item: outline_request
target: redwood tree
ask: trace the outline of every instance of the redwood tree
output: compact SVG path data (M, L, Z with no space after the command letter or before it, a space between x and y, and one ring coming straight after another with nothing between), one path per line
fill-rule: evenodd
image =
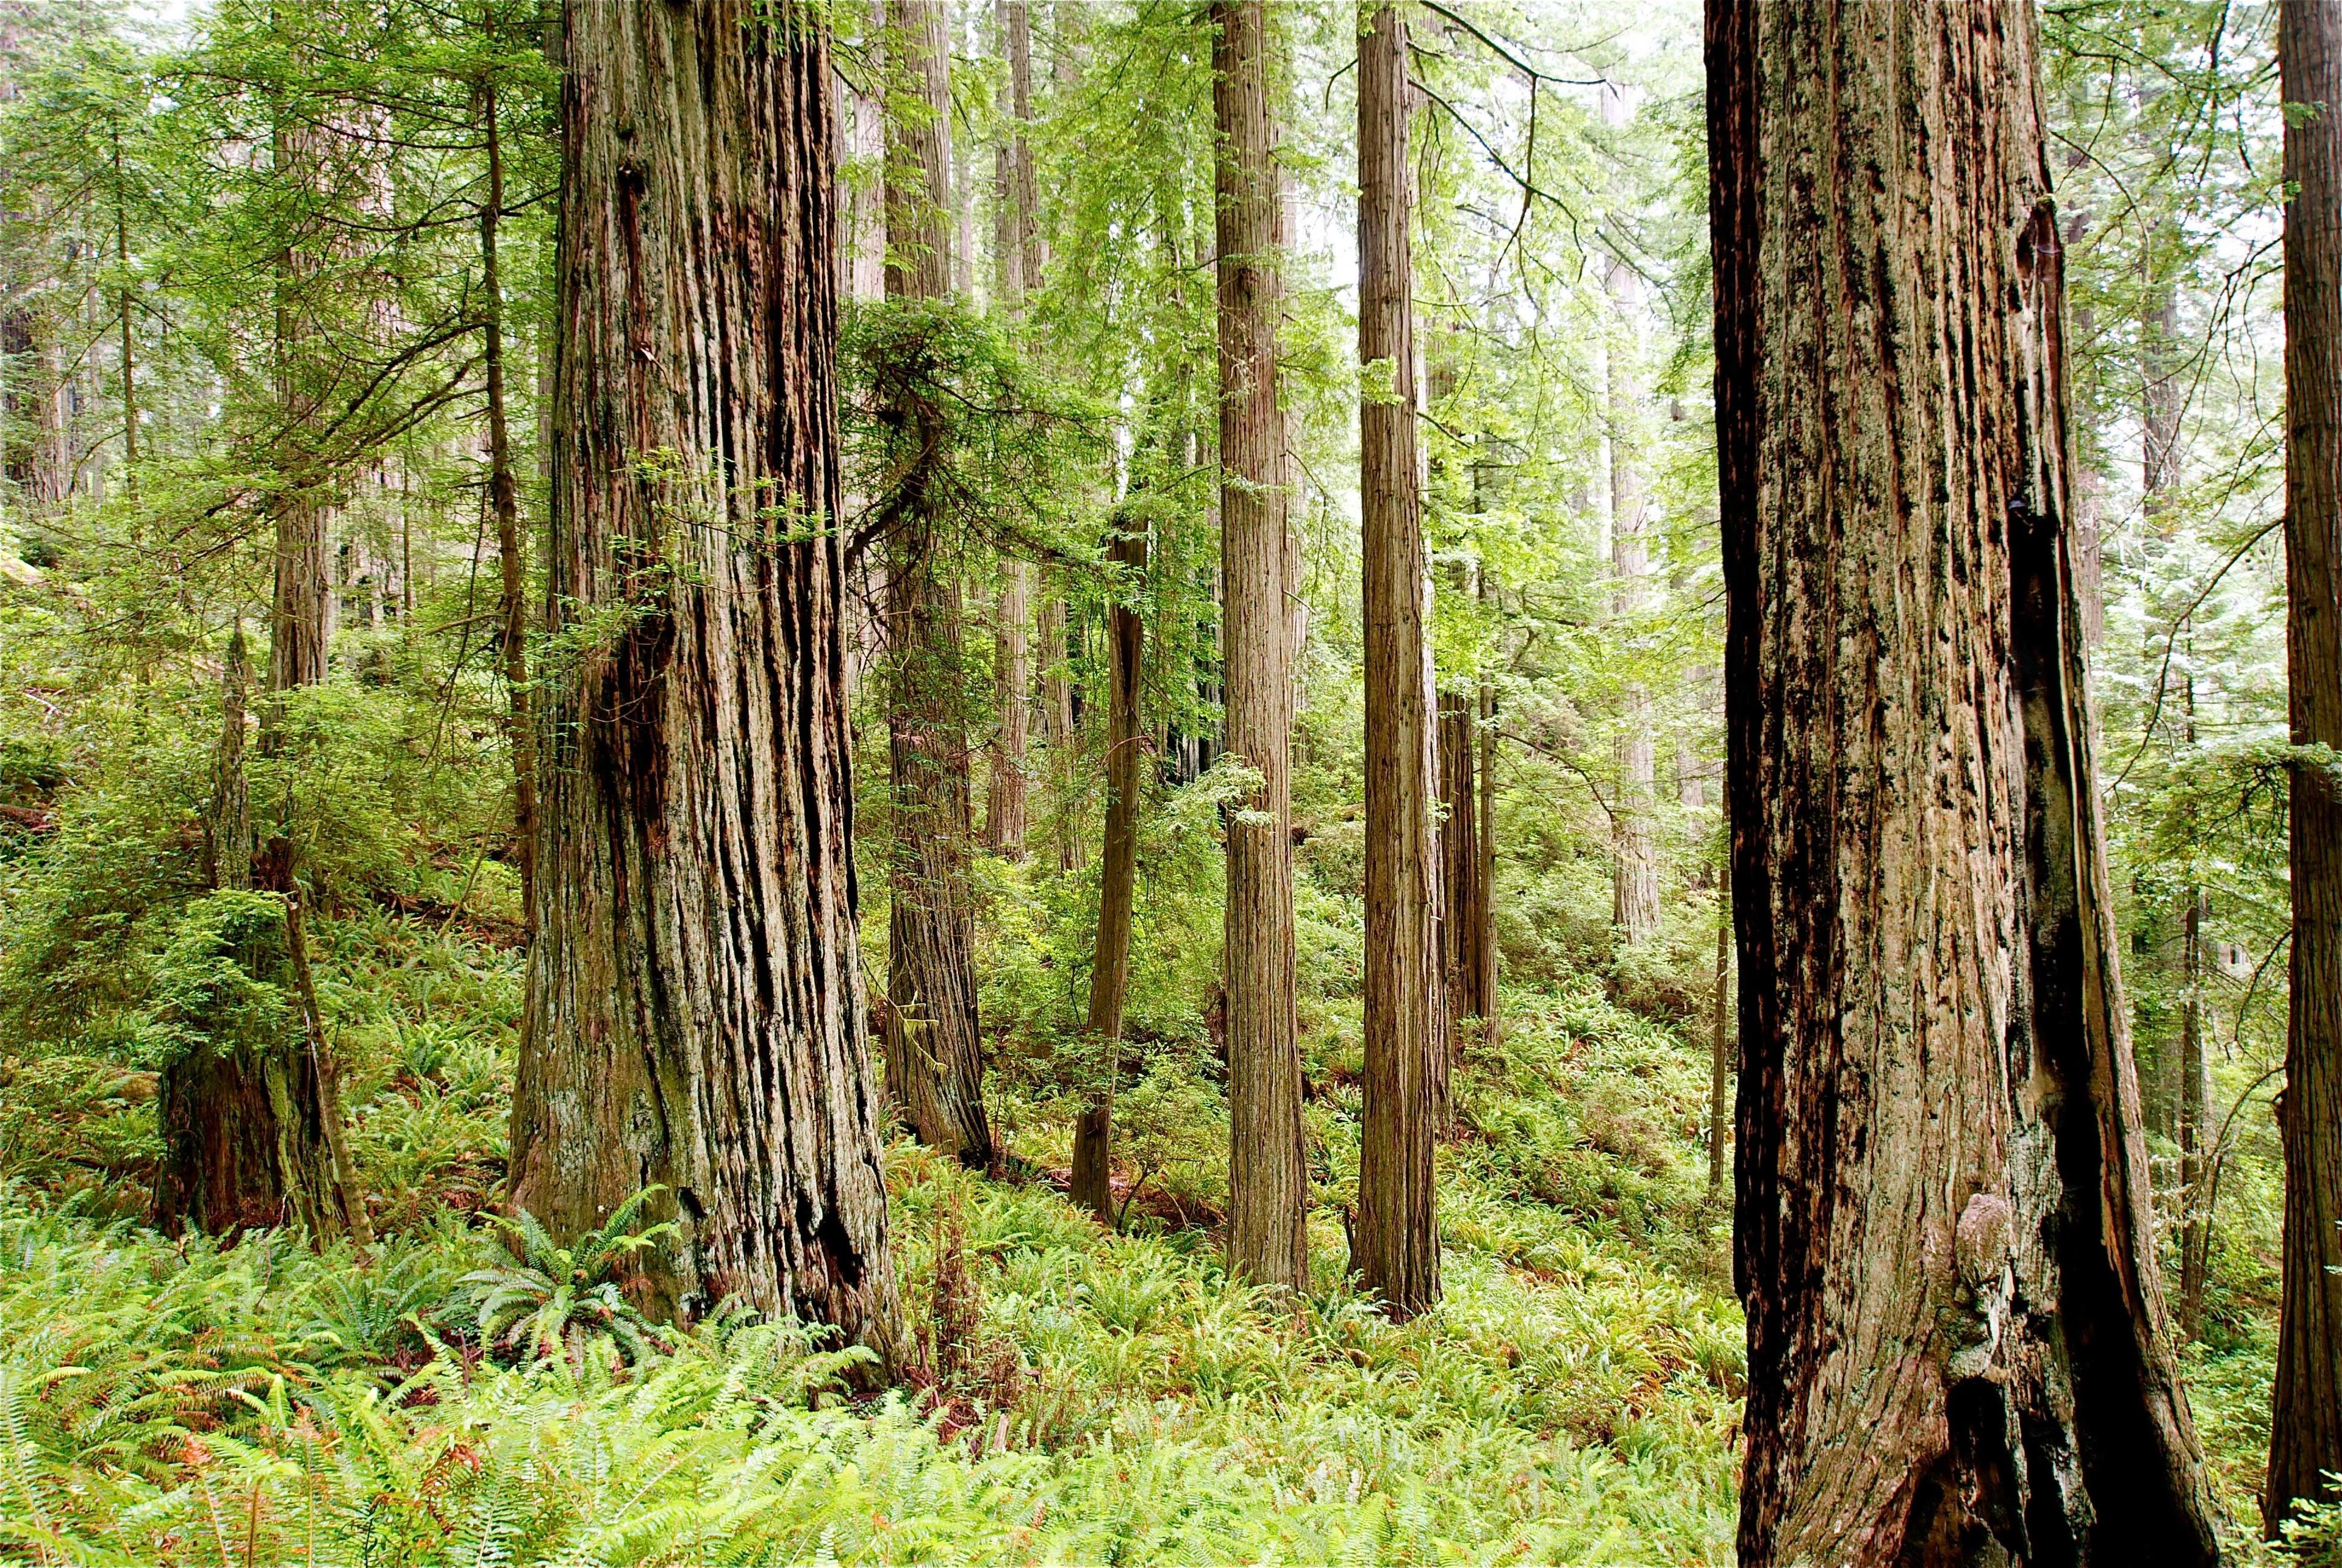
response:
M1735 917L1742 972L1736 1269L1750 1343L1739 1553L1744 1563L2212 1563L2211 1506L2165 1318L2136 1081L2118 983L2074 592L2059 244L2044 153L2032 8L1917 0L1889 7L1710 0L1707 37Z
M2286 1170L2282 1305L2265 1522L2274 1533L2298 1500L2329 1493L2324 1472L2342 1472L2342 792L2330 767L2306 759L2293 767L2290 802L2292 936L2287 1084L2279 1107ZM2342 750L2342 15L2317 0L2287 0L2280 11L2281 97L2289 107L2285 132L2285 177L2296 195L2287 209L2284 242L2288 444L2287 536L2291 740Z
M544 670L539 911L512 1130L512 1201L565 1238L595 1227L643 1187L663 1187L652 1212L680 1228L643 1254L645 1303L657 1313L693 1313L736 1295L763 1310L824 1321L887 1356L902 1343L856 936L837 504L835 125L827 35L806 11L731 0L685 6L570 0L565 10L559 322L549 615L567 656Z
M1366 385L1360 413L1366 706L1365 1116L1352 1264L1395 1317L1413 1316L1438 1300L1441 1279L1433 1184L1434 1144L1444 1085L1440 967L1433 911L1437 884L1431 697L1424 617L1426 602L1412 330L1405 22L1396 4L1362 9L1358 55L1359 356Z
M886 692L893 840L890 882L888 997L884 1026L888 1083L899 1116L922 1141L978 1168L990 1164L995 1151L981 1094L982 1062L973 960L972 790L965 708L961 584L948 559L934 478L951 438L943 409L916 391L925 378L914 365L900 382L906 390L889 416L915 436L909 469L896 480L880 518L886 543ZM952 295L948 169L948 45L941 0L890 0L887 35L890 84L886 175L887 298L895 302L942 302Z
M1230 1131L1228 1255L1231 1266L1258 1282L1296 1289L1306 1286L1307 1173L1301 1110L1303 1076L1296 1036L1289 764L1293 692L1286 591L1287 497L1283 482L1285 417L1278 406L1277 325L1281 304L1282 215L1267 65L1266 8L1261 0L1220 0L1212 6L1216 164L1223 653L1226 748L1260 775L1259 788L1227 817L1224 957Z

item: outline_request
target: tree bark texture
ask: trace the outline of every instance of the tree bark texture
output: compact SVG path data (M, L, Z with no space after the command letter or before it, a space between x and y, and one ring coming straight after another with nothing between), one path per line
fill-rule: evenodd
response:
M887 713L893 823L886 1050L889 1088L904 1123L926 1143L977 1169L990 1165L996 1153L982 1098L983 1064L972 953L972 783L966 720L960 582L946 550L932 481L950 436L941 410L916 394L919 377L910 375L892 415L916 436L916 455L880 520L886 543ZM947 40L941 0L889 0L890 104L886 165L889 300L942 301L951 295Z
M1144 593L1147 548L1144 524L1116 531L1108 548L1117 588L1107 615L1109 697L1106 775L1107 791L1100 861L1098 914L1087 1002L1087 1032L1103 1050L1107 1077L1077 1118L1072 1157L1071 1196L1103 1220L1113 1220L1110 1183L1112 1109L1129 973L1129 954L1134 915L1137 832L1143 760L1147 743L1138 707L1144 654L1144 615L1125 597Z
M1735 916L1741 967L1736 1278L1748 1316L1749 1376L1739 1546L1743 1564L2211 1563L2212 1507L2165 1316L2136 1080L2118 984L2072 573L2059 237L2047 192L2032 10L1915 0L1891 6L1711 0L1707 34Z
M2293 907L2287 1079L2279 1116L2286 1157L2283 1291L2266 1521L2274 1530L2298 1500L2326 1492L2321 1472L2342 1472L2342 789L2332 772L2304 761L2291 770L2290 869ZM2284 242L2288 423L2287 528L2291 740L2342 750L2342 14L2316 0L2287 0L2280 9L2281 96L2287 105L2323 105L2313 118L2287 118L2285 176L2297 193L2287 209Z
M688 6L572 0L565 6L559 350L548 603L553 631L574 650L543 673L540 910L513 1117L511 1201L564 1237L590 1230L645 1186L664 1187L652 1213L681 1229L645 1253L638 1293L654 1312L694 1314L736 1295L762 1311L828 1323L892 1361L903 1345L880 1162L881 1103L869 1062L857 948L841 604L845 587L836 429L834 117L827 35L799 12L723 0Z
M1285 414L1278 406L1277 331L1282 302L1283 214L1276 162L1277 130L1269 91L1267 18L1264 0L1217 0L1209 15L1214 48L1221 548L1224 702L1227 751L1260 774L1260 787L1227 814L1224 954L1230 1139L1227 1253L1231 1268L1263 1284L1306 1289L1308 1189L1296 1004L1290 773L1293 683L1286 578L1287 492L1284 481Z
M1361 9L1358 65L1360 209L1359 357L1370 388L1361 405L1363 600L1366 667L1365 1110L1353 1266L1394 1317L1406 1319L1435 1304L1440 1294L1438 1233L1434 1201L1434 1141L1442 1112L1441 984L1433 911L1438 871L1432 818L1434 716L1426 674L1423 548L1412 324L1405 33L1400 8L1386 2Z
M507 694L505 729L512 758L515 804L514 829L525 922L529 932L535 929L536 747L530 711L527 655L526 562L521 541L516 483L507 424L503 314L497 243L503 200L503 156L495 85L490 78L480 85L479 105L485 135L487 193L479 213L483 351L490 467L489 496L499 549L501 661Z
M1730 934L1729 866L1727 863L1718 883L1718 914L1712 1000L1708 1191L1711 1198L1721 1191L1725 1173L1728 1093L1732 1055L1729 1014Z

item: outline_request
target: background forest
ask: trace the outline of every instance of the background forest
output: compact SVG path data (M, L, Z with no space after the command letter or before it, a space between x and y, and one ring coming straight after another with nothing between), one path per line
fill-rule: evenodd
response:
M622 1288L664 1211L625 1204L580 1241L507 1210L507 1144L529 939L530 705L587 633L549 619L560 77L541 0L219 0L165 15L101 0L0 3L0 1559L47 1563L962 1561L1712 1562L1730 1560L1746 1359L1732 1279L1719 559L1705 80L1691 1L1424 5L1414 15L1415 339L1449 888L1478 889L1495 986L1458 1007L1450 1124L1436 1154L1446 1299L1395 1323L1346 1275L1358 1200L1366 936L1354 8L1269 7L1281 175L1282 374L1296 644L1291 808L1310 1277L1289 1297L1230 1277L1223 878L1256 774L1224 757L1212 36L1201 6L948 0L948 267L940 298L888 297L884 6L836 5L847 623L859 923L876 1036L913 915L899 865L933 841L889 742L903 671L960 739L980 1107L994 1157L897 1130L884 1162L896 1267L918 1341L916 1375L873 1395L856 1363L795 1323L645 1317ZM2283 1177L2271 1104L2282 1085L2288 922L2279 114L2273 6L2223 0L2059 0L2040 12L2064 229L2088 641L2157 1222L2197 1420L2239 1563L2266 1552L2256 1503L2267 1451ZM222 1245L167 1138L175 1064L313 1028L335 1113L324 1155L350 1211ZM316 550L327 643L270 637L289 516ZM1102 1034L1100 876L1128 834L1127 993ZM280 878L222 875L225 751ZM906 440L941 454L904 555ZM1080 1131L1110 1103L1111 1155L1084 1183Z

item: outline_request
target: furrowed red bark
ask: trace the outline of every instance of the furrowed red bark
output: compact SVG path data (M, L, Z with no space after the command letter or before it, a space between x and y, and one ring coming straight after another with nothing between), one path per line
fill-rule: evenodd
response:
M1227 751L1260 774L1260 787L1227 814L1224 959L1230 1128L1228 1257L1231 1268L1260 1283L1306 1289L1308 1179L1302 1114L1303 1074L1296 1036L1289 775L1293 658L1286 600L1287 495L1283 477L1285 415L1278 406L1277 327L1282 298L1282 211L1276 159L1276 124L1269 95L1267 14L1261 0L1220 0L1211 7L1215 75L1216 184L1224 703Z
M1441 1283L1432 1166L1444 1084L1439 964L1433 910L1436 882L1431 694L1426 679L1424 576L1412 330L1405 26L1397 5L1379 3L1359 12L1359 358L1369 385L1361 405L1363 595L1366 678L1366 789L1365 1117L1352 1265L1394 1318L1410 1318L1438 1301Z
M2324 1473L2342 1471L2342 786L2329 769L2304 760L2291 769L2290 874L2293 910L2287 1079L2278 1114L2286 1159L2282 1303L2265 1523L2274 1535L2299 1500L2331 1494ZM2290 733L2294 744L2342 748L2342 14L2316 0L2286 0L2280 8L2281 96L2287 105L2323 105L2287 111L2284 177L2296 193L2287 207L2284 240L2288 444L2287 534Z
M1146 536L1142 524L1116 533L1108 549L1119 591L1107 614L1110 688L1106 773L1107 794L1100 858L1099 903L1087 1005L1087 1033L1102 1046L1107 1077L1077 1118L1072 1154L1071 1196L1104 1222L1116 1220L1111 1195L1111 1126L1116 1074L1129 976L1129 951L1134 915L1136 862L1141 766L1146 739L1140 722L1139 692L1144 647L1144 620L1139 609L1123 602L1120 594L1142 591L1146 564Z
M681 1228L642 1253L637 1295L658 1314L696 1315L734 1296L762 1311L830 1323L891 1363L904 1348L880 1163L881 1104L869 1063L855 922L836 425L834 115L827 34L806 12L730 0L685 6L572 0L565 7L559 344L548 604L552 632L572 651L542 673L540 910L513 1117L511 1202L566 1238L600 1225L628 1197L657 1184L651 1215Z
M888 1087L905 1124L924 1142L976 1169L989 1166L996 1153L982 1098L982 1056L972 953L972 784L964 698L961 584L946 553L930 478L949 437L941 409L908 390L894 415L916 438L918 454L881 520L886 544L887 701L894 845L890 869L888 995L885 1030ZM887 296L890 301L944 301L952 294L951 218L948 204L948 44L940 0L890 0L887 36L892 89L886 158Z
M2059 239L2044 156L2032 10L1917 0L1892 6L1711 0L1707 38L1735 915L1741 968L1736 1280L1748 1316L1749 1375L1739 1548L1743 1564L2210 1563L2212 1508L2165 1320L2136 1082L2118 984L2073 581Z

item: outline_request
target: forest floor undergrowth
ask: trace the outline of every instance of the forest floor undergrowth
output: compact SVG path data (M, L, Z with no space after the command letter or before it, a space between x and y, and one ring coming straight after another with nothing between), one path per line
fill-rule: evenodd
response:
M1120 1234L1082 1214L1040 1173L1061 1162L1066 1127L1047 1104L1003 1098L1022 1181L987 1181L899 1141L887 1154L897 1266L926 1364L910 1386L873 1397L849 1393L850 1363L793 1329L723 1315L683 1336L633 1331L592 1291L527 1272L488 1214L499 1177L519 976L512 954L412 920L365 914L329 926L322 979L351 1080L355 1144L384 1238L366 1254L257 1236L228 1250L144 1229L142 1174L154 1155L149 1079L85 1057L0 1063L0 1560L101 1563L1728 1563L1744 1363L1724 1203L1705 1191L1703 1054L1590 991L1516 998L1502 1050L1467 1054L1456 1137L1440 1154L1446 1300L1432 1314L1394 1326L1346 1286L1338 1203L1321 1203L1312 1235L1316 1288L1295 1303L1229 1282L1211 1231L1177 1216L1209 1213L1213 1149L1179 1162L1195 1202L1136 1205ZM2232 1509L2247 1498L2266 1419L2267 1346L2251 1340L2197 1365L2196 1404ZM1355 1099L1337 1067L1312 1064L1327 1084L1323 1188L1336 1200L1355 1166Z

